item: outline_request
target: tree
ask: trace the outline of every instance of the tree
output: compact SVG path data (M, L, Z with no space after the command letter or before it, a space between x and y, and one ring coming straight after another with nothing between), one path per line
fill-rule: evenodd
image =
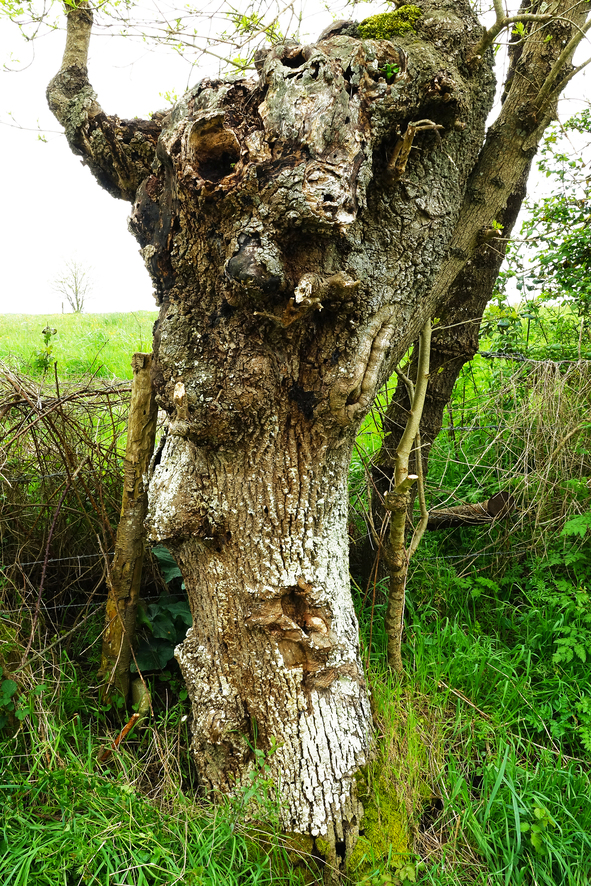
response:
M529 327L532 320L537 321L541 304L559 305L566 309L562 327L560 344L553 342L552 351L559 349L564 356L582 356L589 348L589 328L591 309L591 240L589 207L591 199L591 180L589 176L589 150L588 136L591 131L591 114L587 108L561 124L552 126L546 134L537 164L539 170L545 173L552 187L549 194L528 204L528 214L521 227L520 238L509 250L507 271L502 274L498 284L499 300L504 296L508 280L513 278L522 297ZM586 135L585 145L580 144Z
M53 282L53 289L64 298L74 313L81 313L84 311L86 300L92 289L92 283L89 269L84 267L79 261L73 259L65 262L64 270Z
M357 627L349 590L346 537L347 471L355 434L377 391L430 318L463 311L458 282L471 272L473 258L495 250L503 212L520 186L546 125L554 117L558 93L572 75L572 54L587 26L588 3L525 3L517 18L506 16L498 0L496 25L484 31L467 1L427 0L361 22L340 24L312 46L282 41L256 55L257 79L203 80L167 112L140 121L105 115L90 84L86 64L93 15L85 2L68 9L68 35L62 68L48 87L48 100L72 147L111 195L134 203L130 225L140 243L161 307L154 340L154 384L159 405L169 413L169 429L152 462L148 524L151 538L166 543L179 563L190 597L194 624L177 654L192 701L194 754L205 786L230 792L248 781L257 748L270 752L269 763L281 785L285 828L314 836L318 850L335 865L355 841L361 812L355 797L355 772L368 759L372 719L358 652ZM500 116L484 136L494 94L492 42L504 27L518 30L512 75Z

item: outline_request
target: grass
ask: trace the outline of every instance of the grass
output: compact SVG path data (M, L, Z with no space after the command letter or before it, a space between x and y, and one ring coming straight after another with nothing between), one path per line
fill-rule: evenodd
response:
M436 573L431 574L435 599L448 600L454 616L438 617L432 608L415 605L407 624L403 654L408 669L402 681L393 681L384 666L385 644L381 606L374 606L370 671L378 739L374 769L379 792L385 773L391 790L405 802L411 833L411 854L416 882L441 886L478 883L489 886L556 886L587 886L591 881L591 810L586 798L591 795L591 758L581 735L582 720L576 702L587 694L587 671L582 662L553 663L554 643L544 613L533 608L518 634L506 637L490 623L485 631L481 623L491 601L480 598L475 602L468 594L446 597L450 587L436 588ZM401 867L384 850L384 835L371 842L379 857L372 856L374 882L385 886ZM367 653L371 614L369 608L361 610L361 628ZM394 830L391 845L397 845Z
M62 377L93 375L104 378L115 377L123 379L132 377L131 356L135 351L151 351L152 327L157 317L157 312L142 311L131 313L88 314L82 313L36 315L0 314L0 360L27 374L39 375L48 367L53 375L53 363L57 360L58 373ZM48 342L44 341L43 330L47 327L58 331L50 336Z
M585 414L588 392L585 367L516 367L477 358L460 379L450 408L454 426L471 430L441 433L433 449L428 492L432 504L478 501L507 485L520 500L513 524L427 534L410 568L403 653L406 674L395 680L385 666L384 583L357 591L357 607L376 726L376 756L359 778L367 814L350 878L367 886L415 883L442 886L590 886L591 875L591 693L588 686L588 663L591 659L591 557L588 544L590 497L587 428L556 454L562 425L574 428ZM131 737L106 766L97 763L97 751L120 730L119 713L98 704L95 681L102 617L98 608L80 630L42 657L18 675L18 691L3 695L8 726L2 735L0 882L9 886L116 886L320 882L284 845L279 832L276 799L262 772L254 790L266 824L261 832L243 826L244 797L213 809L197 799L186 718L190 711L175 666L151 679L156 719ZM0 317L0 351L18 366L38 366L45 322L59 331L48 340L61 375L98 371L128 378L131 352L149 348L152 313L139 315L60 315L46 318ZM366 458L379 447L379 421L372 415L364 423L351 470L352 520L361 532L367 503ZM0 618L2 684L18 659L18 619ZM68 609L64 621L55 625L56 633L70 628Z
M0 848L0 869L4 886L87 884L110 886L115 883L154 886L175 883L193 885L287 883L294 878L273 876L271 861L254 839L232 827L231 819L223 814L216 815L179 797L167 810L159 808L121 779L81 766L78 757L54 767L43 766L20 782L12 776L12 783L4 789L3 838Z
M295 863L279 833L279 802L262 778L249 787L253 798L265 806L264 827L244 826L241 798L214 807L198 799L188 752L187 703L164 696L156 679L150 681L156 718L133 736L103 765L96 760L102 747L108 746L118 732L116 712L98 704L87 662L96 665L96 642L90 659L80 653L90 635L76 636L72 656L47 654L41 662L15 673L19 686L8 728L3 731L0 776L0 882L6 886L171 886L177 882L191 886L264 886L268 884L301 884L301 866ZM16 644L4 643L5 654L14 658Z
M358 590L358 605L365 658L372 674L374 712L379 730L376 765L389 773L408 809L415 866L409 881L440 886L475 884L490 886L588 886L591 882L591 817L586 797L591 796L591 697L587 681L591 654L591 559L588 540L591 517L588 406L589 363L518 364L476 357L460 377L444 424L455 428L439 435L429 462L428 507L481 501L500 489L510 489L519 505L510 522L489 529L465 528L427 534L410 566L403 656L407 673L393 688L385 664L386 637L383 629L386 583ZM364 525L367 463L379 444L373 424L366 422L351 469L351 525ZM378 886L405 881L393 859L383 851L365 880ZM432 798L408 789L418 767ZM404 723L413 723L413 741L404 738Z

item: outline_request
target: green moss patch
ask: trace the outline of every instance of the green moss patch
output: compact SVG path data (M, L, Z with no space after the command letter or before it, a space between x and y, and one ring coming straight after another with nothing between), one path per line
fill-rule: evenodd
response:
M363 878L378 866L388 866L395 870L403 866L408 859L410 848L410 825L404 801L398 796L396 785L386 778L386 773L383 769L377 778L371 778L369 769L357 775L357 791L365 810L362 822L363 835L359 837L349 861L349 870L357 878Z
M419 868L416 858L416 840L418 824L426 803L433 799L434 793L429 774L433 766L437 771L442 755L442 736L440 732L438 710L430 705L427 698L391 676L378 672L370 676L375 721L379 735L374 758L357 777L357 793L364 807L364 815L360 825L361 834L348 863L348 872L354 882L368 886L393 886L414 881Z
M404 5L395 11L371 16L359 24L359 35L364 39L390 39L396 36L415 31L415 26L422 13L419 7L412 5Z

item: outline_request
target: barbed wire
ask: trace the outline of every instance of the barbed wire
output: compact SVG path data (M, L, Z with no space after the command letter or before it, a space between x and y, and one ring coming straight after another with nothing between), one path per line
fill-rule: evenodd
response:
M488 551L481 551L452 555L422 556L420 562L431 561L460 561L473 560L478 558L505 557L518 557L528 552L526 548L515 551L502 552ZM106 604L107 597L87 601L83 603L72 603L49 606L43 605L44 611L51 612L60 610L79 609L93 605L102 606ZM6 609L0 608L0 617L22 612L22 607L18 609ZM160 599L160 596L141 598L146 603ZM77 558L59 558L57 560L48 562L61 562L65 560ZM84 555L88 557L94 556L98 559L102 558L102 554L98 555ZM41 563L44 561L34 561L34 566ZM107 555L112 556L113 551ZM23 566L32 564L19 564Z
M504 359L516 362L539 364L547 364L551 363L555 365L570 364L586 364L591 363L591 359L583 358L552 360L551 358L541 359L530 358L520 354L514 354L499 352L478 351L478 355L488 359Z
M83 559L95 559L99 560L103 558L103 553L93 553L95 554L80 555L76 555L65 557L48 559L46 564L53 563L57 563L71 561L79 561ZM38 560L36 561L30 561L22 563L15 563L8 566L0 566L0 570L7 569L17 566L21 567L39 565L43 564L46 560ZM114 556L114 551L107 552L107 556Z
M47 612L68 609L79 609L88 607L94 605L98 608L104 606L107 601L107 597L97 599L94 598L83 603L60 604L53 606L47 606L43 605L43 610ZM0 618L8 615L21 613L23 607L16 609L6 609L0 608ZM152 602L160 599L160 596L142 597L141 602Z

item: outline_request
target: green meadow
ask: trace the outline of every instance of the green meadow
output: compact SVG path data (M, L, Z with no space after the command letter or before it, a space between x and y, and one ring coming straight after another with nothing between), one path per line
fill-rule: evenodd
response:
M151 351L152 327L158 315L156 311L139 311L130 313L115 313L95 314L77 313L37 315L13 314L0 315L0 359L11 368L35 376L50 370L53 375L55 362L60 377L94 376L101 378L132 378L131 357L135 351ZM56 330L50 334L43 331L47 329Z

